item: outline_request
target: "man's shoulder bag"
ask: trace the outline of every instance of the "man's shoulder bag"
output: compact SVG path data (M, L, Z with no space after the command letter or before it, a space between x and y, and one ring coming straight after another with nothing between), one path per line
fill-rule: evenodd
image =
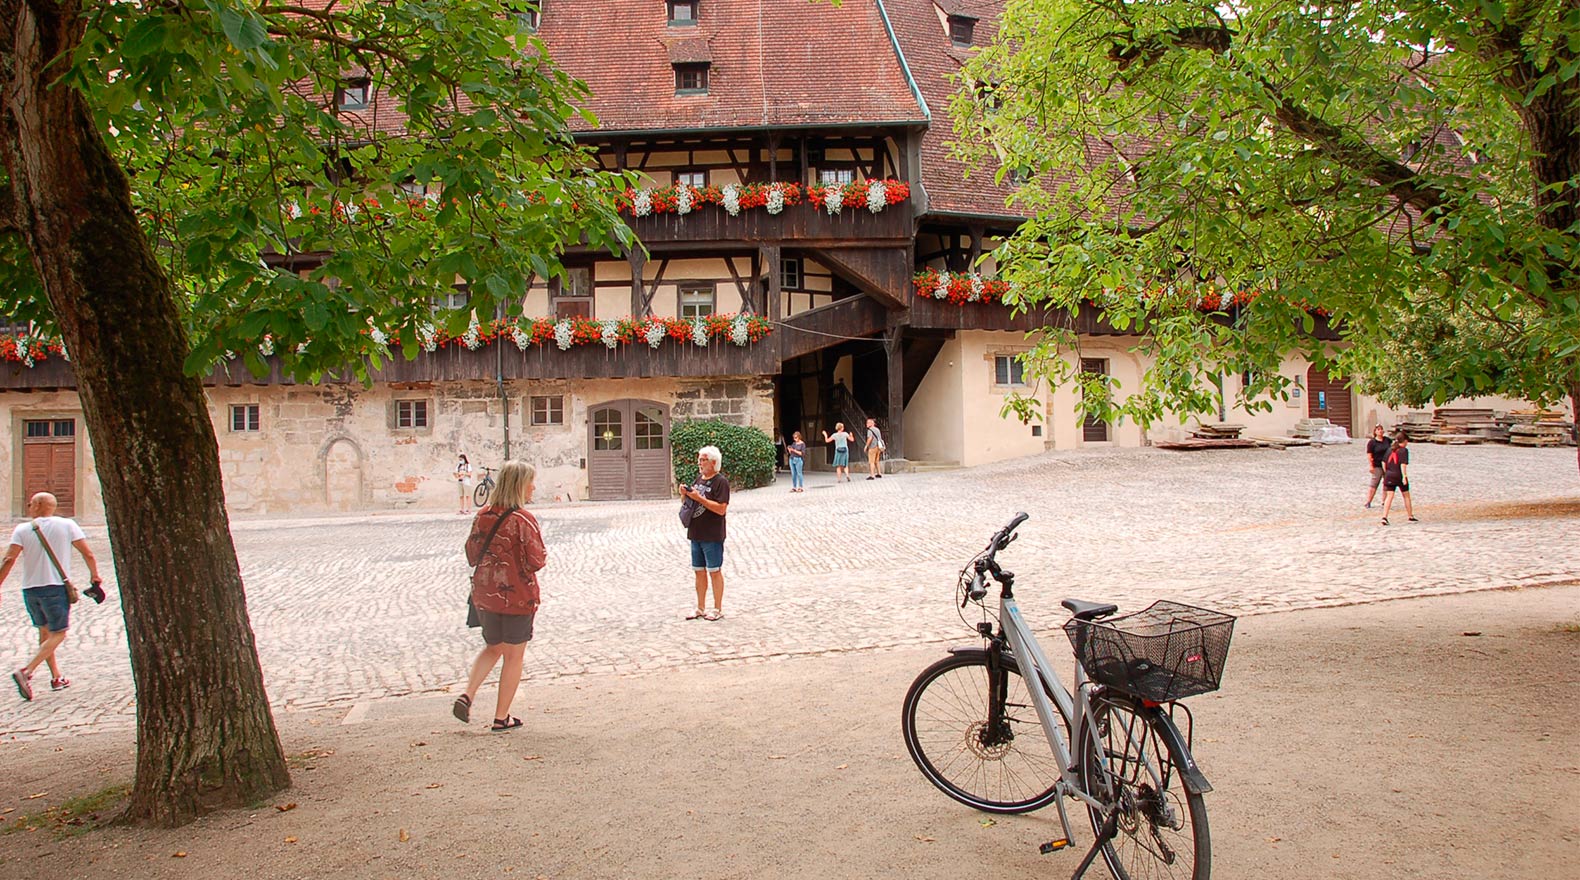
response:
M78 590L65 575L58 559L35 519L31 525L52 564L65 587L69 604L76 604L80 599L80 594Z
M499 517L486 538L479 554L479 566L486 557L490 546L502 525L506 520L516 512L517 508L512 507ZM481 628L481 622L469 588L467 602L467 614L466 625L470 628ZM478 566L473 566L473 576Z

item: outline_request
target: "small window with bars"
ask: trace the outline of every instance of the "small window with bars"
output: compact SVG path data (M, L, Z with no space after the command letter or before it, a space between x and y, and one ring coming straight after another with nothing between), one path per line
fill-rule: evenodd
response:
M530 422L532 426L558 426L564 424L564 395L548 395L546 396L532 396L530 400L531 413Z
M1024 366L1019 357L1014 355L1000 355L994 357L995 367L995 385L1018 386L1024 385Z
M667 0L667 16L668 24L672 26L691 26L697 24L698 12L698 0Z
M708 183L708 171L704 169L693 169L691 170L683 170L674 172L674 184L679 185L683 184L699 188L706 187Z
M854 182L856 175L855 169L850 167L824 167L819 169L819 183L825 185L846 185Z
M56 420L27 420L24 425L24 439L37 440L51 438L69 438L75 436L75 421L70 419L60 419Z
M369 78L346 80L336 89L335 99L337 109L343 111L365 110L369 105L371 85Z
M804 283L802 259L798 257L781 258L780 279L781 290L798 290L802 288Z
M405 429L426 428L429 424L428 401L424 400L396 400L395 427Z
M675 94L679 95L696 94L706 94L708 90L708 83L709 65L705 63L678 63L674 65L675 81Z
M230 430L234 433L260 432L260 404L239 404L230 406Z

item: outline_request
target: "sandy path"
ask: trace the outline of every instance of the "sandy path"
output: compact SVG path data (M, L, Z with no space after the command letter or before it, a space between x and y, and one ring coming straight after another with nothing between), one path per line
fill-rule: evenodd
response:
M906 757L898 730L899 701L912 677L941 651L909 648L733 667L711 666L637 677L587 676L524 689L526 728L498 736L449 720L446 699L414 698L371 705L360 724L341 725L342 713L287 714L283 736L296 761L296 788L275 800L298 808L232 812L171 832L104 829L61 842L41 831L0 836L0 876L22 878L552 877L1067 877L1079 856L1036 854L1057 823L1051 810L992 823L929 788ZM1217 790L1208 799L1217 878L1545 878L1571 875L1580 844L1580 632L1580 586L1451 596L1241 619L1223 693L1196 699L1199 758ZM0 808L17 807L5 820L130 777L130 739L120 734L3 746Z

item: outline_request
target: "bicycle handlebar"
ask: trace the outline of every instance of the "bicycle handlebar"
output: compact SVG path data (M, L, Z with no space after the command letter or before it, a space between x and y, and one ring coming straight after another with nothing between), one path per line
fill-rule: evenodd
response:
M1014 576L1000 569L996 562L996 554L1016 539L1015 530L1030 517L1026 512L1020 512L1008 523L993 535L986 550L976 561L972 578L966 589L962 607L969 601L981 601L987 593L986 573L991 572L998 581L1007 588Z

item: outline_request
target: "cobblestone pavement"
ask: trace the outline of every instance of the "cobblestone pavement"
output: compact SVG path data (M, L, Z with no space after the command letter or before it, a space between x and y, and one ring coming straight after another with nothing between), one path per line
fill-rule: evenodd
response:
M694 597L686 547L670 501L538 507L550 551L536 638L528 652L528 681L595 671L641 674L697 663L748 663L799 655L972 638L951 601L956 571L1014 511L1032 514L1001 562L1017 572L1025 615L1056 640L1063 596L1116 601L1130 610L1163 596L1241 614L1579 579L1580 487L1573 450L1423 446L1411 470L1422 522L1380 526L1377 512L1362 510L1365 472L1360 447L1179 453L1144 450L1062 452L988 466L834 485L826 474L812 474L806 494L790 495L785 477L769 488L736 494L731 508L724 621L683 621ZM467 569L461 550L468 523L462 516L426 513L240 521L233 525L269 692L277 708L314 708L444 689L460 681L481 640L463 625ZM9 690L0 696L0 741L133 726L135 706L120 610L114 598L102 606L78 605L62 658L74 686L24 704ZM33 640L13 579L0 606L0 660L14 668Z

